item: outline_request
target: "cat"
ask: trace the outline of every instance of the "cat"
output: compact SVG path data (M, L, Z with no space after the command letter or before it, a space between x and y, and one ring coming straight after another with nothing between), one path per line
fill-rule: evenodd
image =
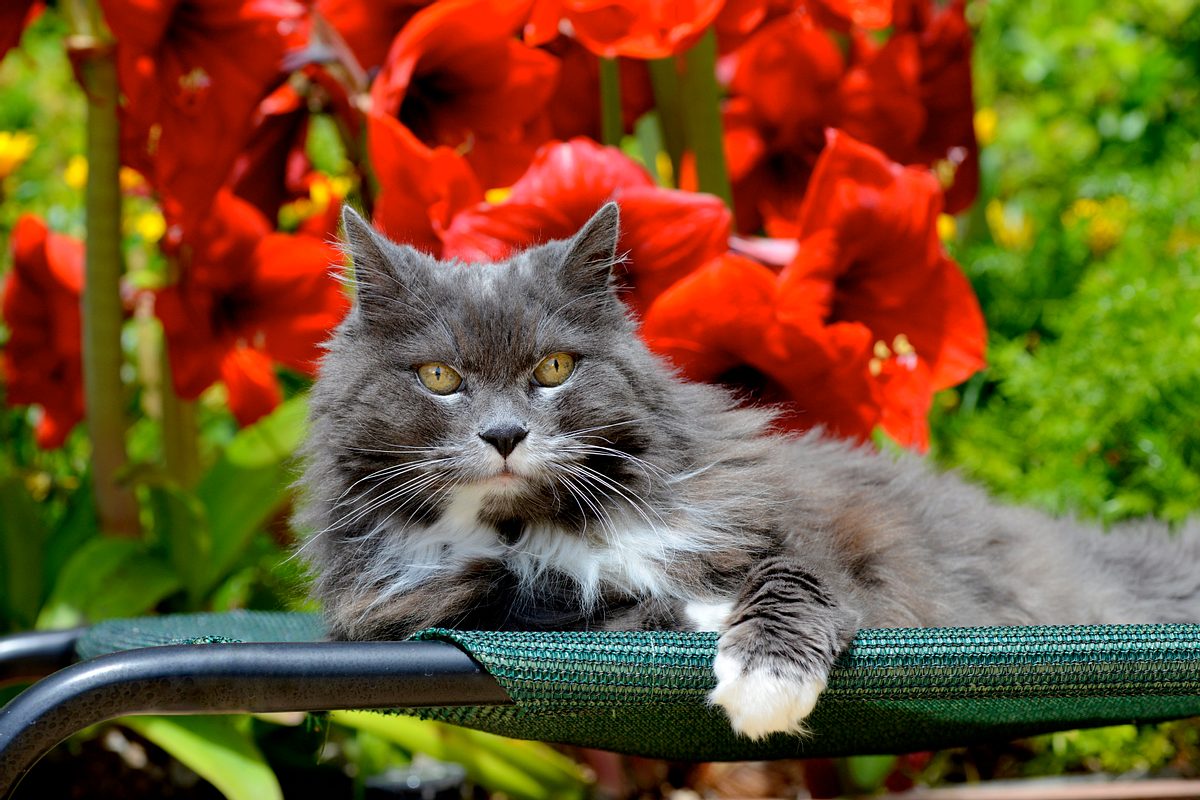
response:
M735 731L756 738L783 731L801 732L835 661L860 627L1200 621L1200 536L1194 527L1171 539L1156 523L1128 524L1107 535L1030 510L999 505L954 475L935 472L916 456L890 456L821 435L779 433L772 409L742 405L724 388L685 381L642 343L614 282L620 211L609 202L572 239L549 242L493 264L446 263L383 238L349 208L344 213L345 249L353 264L354 308L329 340L312 393L298 526L333 638L398 640L428 626L498 629L670 629L719 631L712 702L725 710Z

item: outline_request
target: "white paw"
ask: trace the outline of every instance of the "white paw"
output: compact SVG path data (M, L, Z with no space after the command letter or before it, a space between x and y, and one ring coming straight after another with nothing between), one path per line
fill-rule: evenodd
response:
M718 652L714 663L717 685L709 696L709 701L725 710L735 732L752 739L761 739L773 733L786 732L801 734L808 733L804 721L812 711L821 692L826 688L825 675L814 675L792 668L779 671L763 668L746 671L741 662L729 654Z

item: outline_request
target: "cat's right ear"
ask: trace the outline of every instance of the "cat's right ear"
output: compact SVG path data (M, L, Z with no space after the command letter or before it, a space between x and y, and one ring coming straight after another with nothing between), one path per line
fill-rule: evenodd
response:
M407 283L414 279L421 266L421 255L413 248L391 242L379 233L350 206L345 204L342 211L343 249L350 261L349 267L355 292L355 305L365 316L372 317L378 312L395 315L396 300L407 294Z
M562 274L567 283L584 295L611 285L613 281L612 271L618 260L617 249L619 237L620 213L617 203L610 201L598 210L570 241L569 248L562 267Z

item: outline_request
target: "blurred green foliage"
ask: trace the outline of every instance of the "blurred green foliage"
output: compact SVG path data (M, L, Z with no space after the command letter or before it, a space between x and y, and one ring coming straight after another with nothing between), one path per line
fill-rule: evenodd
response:
M1108 521L1150 514L1177 522L1200 510L1200 425L1195 423L1200 377L1200 5L1184 0L1037 3L996 0L971 7L980 22L974 63L980 137L992 139L983 150L983 193L951 247L974 284L991 328L989 369L941 399L935 418L935 458L990 486L1001 497Z

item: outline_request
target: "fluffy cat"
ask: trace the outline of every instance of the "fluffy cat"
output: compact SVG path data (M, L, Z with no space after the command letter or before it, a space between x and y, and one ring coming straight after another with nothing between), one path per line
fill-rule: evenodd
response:
M897 459L811 433L797 437L774 432L770 409L741 407L725 389L683 381L637 339L635 322L612 287L619 209L610 202L573 239L548 243L494 264L447 263L385 240L351 210L344 214L346 249L353 261L357 301L331 340L313 390L299 526L309 533L304 547L333 636L350 639L403 638L426 626L564 629L687 629L720 631L713 702L725 708L735 729L750 737L802 729L834 661L860 627L1200 621L1200 539L1193 530L1170 540L1159 526L1133 524L1106 536L1067 521L990 502L983 492L908 456Z

